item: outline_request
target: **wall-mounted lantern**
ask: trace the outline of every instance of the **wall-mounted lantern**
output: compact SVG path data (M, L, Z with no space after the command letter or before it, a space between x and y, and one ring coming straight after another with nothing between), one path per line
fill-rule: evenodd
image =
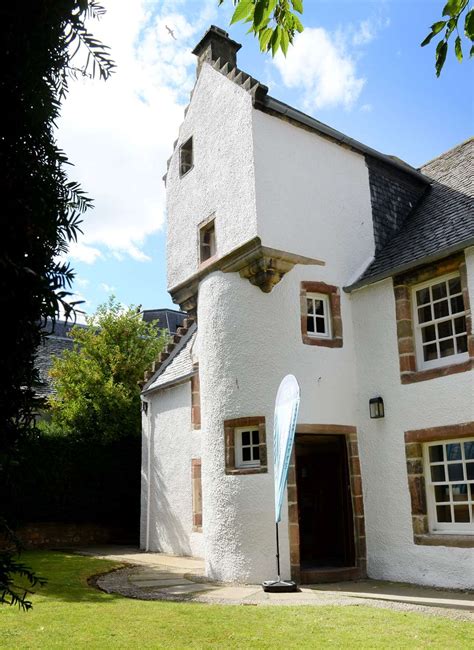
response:
M148 409L148 402L144 400L142 400L142 409L141 409L144 414L147 415Z
M369 410L371 419L383 418L385 414L384 413L384 403L382 397L377 397L369 399Z

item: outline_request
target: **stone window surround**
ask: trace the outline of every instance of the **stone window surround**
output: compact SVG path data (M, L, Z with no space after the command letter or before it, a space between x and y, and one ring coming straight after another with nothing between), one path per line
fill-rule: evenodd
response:
M192 528L193 532L202 532L202 494L201 471L201 459L191 459L192 495L192 502L193 524Z
M301 327L302 340L304 344L333 348L339 348L343 346L343 338L342 323L340 301L340 291L338 287L317 281L302 281L300 285ZM307 293L323 294L328 296L328 300L330 307L330 317L332 337L318 337L307 333L307 306L306 297Z
M200 394L199 363L193 364L193 369L196 373L190 378L191 386L191 423L194 430L201 430L201 417Z
M268 469L267 460L265 417L261 416L254 416L252 417L244 417L227 420L224 421L225 455L225 473L228 475L242 475L267 473ZM246 467L240 468L236 466L235 441L235 428L248 427L258 428L259 432L260 465L257 467Z
M423 443L468 438L474 436L474 421L465 423L414 430L405 431L405 446L407 469L408 485L411 502L411 508L414 543L418 545L440 546L470 548L474 548L474 535L468 535L436 532L430 534L429 529L426 490L424 471L423 452Z
M465 257L462 253L444 259L429 265L393 278L393 284L397 325L397 333L401 384L408 384L471 370L474 368L474 336L472 330L472 317L470 307ZM468 350L469 356L467 360L424 370L417 370L416 354L413 323L411 289L416 285L448 274L453 272L459 272L460 276L466 315L466 327L468 339Z
M192 170L194 166L193 136L190 136L187 140L180 145L179 150L179 158L178 162L179 170L179 175L181 179L188 174ZM189 163L183 161L183 154L190 153L191 162ZM182 169L185 165L188 169Z
M199 270L200 270L212 264L217 260L218 256L217 237L216 219L216 215L217 214L213 213L198 224L197 229L198 262L198 266ZM207 230L211 224L213 224L214 230L214 234L215 250L213 255L202 261L202 235L203 231Z
M366 552L365 522L360 463L358 448L358 441L357 428L352 426L329 424L297 424L296 433L322 435L333 434L344 435L346 440L352 503L354 527L354 537L356 565L359 569L361 578L365 576L367 567ZM296 582L300 582L301 577L298 508L295 461L295 447L293 447L290 463L287 486L291 576Z

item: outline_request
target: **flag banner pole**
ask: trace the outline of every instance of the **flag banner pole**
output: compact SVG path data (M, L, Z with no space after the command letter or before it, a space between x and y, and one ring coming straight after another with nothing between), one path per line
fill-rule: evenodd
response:
M279 535L279 523L281 519L281 511L283 503L295 433L300 400L300 390L296 378L292 375L286 375L280 384L277 394L275 405L273 440L274 462L275 506L276 559L277 569L277 580L268 580L261 583L265 592L291 592L297 590L297 584L291 580L281 580L281 573Z

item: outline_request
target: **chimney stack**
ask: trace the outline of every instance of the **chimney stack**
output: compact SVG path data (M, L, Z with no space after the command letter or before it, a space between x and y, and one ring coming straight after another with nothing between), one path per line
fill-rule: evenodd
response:
M215 61L220 58L221 65L228 63L231 68L237 68L237 60L236 53L241 48L240 44L230 39L228 33L216 26L212 25L211 26L197 45L192 52L198 57L197 68L197 75L198 77L203 63Z

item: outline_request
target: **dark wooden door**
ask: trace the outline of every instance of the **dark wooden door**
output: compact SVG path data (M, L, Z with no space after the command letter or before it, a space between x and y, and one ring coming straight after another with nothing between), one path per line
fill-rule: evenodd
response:
M345 440L344 436L320 436L314 435L297 442L296 453L297 486L300 535L300 558L302 566L353 566L353 527Z

